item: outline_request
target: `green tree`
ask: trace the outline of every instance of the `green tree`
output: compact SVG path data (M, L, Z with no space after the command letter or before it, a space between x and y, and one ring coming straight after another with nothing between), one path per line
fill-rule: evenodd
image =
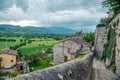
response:
M48 56L46 54L38 52L37 52L33 54L25 55L24 57L26 61L30 61L34 64L35 64L39 61L44 59Z
M91 33L85 33L84 38L87 42L94 42L94 33L90 32Z
M114 13L118 13L118 12L120 9L120 0L104 0L102 3L102 4L104 7L108 7L109 9L114 11Z

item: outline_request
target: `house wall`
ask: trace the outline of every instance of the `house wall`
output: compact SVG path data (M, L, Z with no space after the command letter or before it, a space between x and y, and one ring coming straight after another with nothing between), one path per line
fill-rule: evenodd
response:
M11 65L12 66L16 64L16 56L14 55L2 54L0 54L0 57L2 57L1 66L1 67L5 67L5 65ZM13 60L13 62L10 61Z
M72 41L68 40L69 41L66 41L59 43L55 45L54 45L53 49L54 53L54 62L55 64L59 64L64 62L64 56L67 56L68 58L68 60L70 60L74 59L74 56L70 54L71 52L72 53L76 53L77 49L78 51L81 46L82 45L79 45L76 43ZM70 48L70 52L70 53L69 52L68 53L68 48Z

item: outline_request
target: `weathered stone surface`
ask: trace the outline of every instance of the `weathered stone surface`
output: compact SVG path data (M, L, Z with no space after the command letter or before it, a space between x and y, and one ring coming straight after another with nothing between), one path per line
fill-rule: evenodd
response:
M100 69L106 69L104 62L101 61L96 58L94 58L93 63L93 68Z
M73 60L74 59L81 54L86 54L91 52L90 47L90 45L86 42L85 41L82 36L73 36L75 37L71 37L64 40L58 43L53 46L54 58L54 64L59 64L63 63L67 61Z
M27 74L21 75L10 80L89 80L91 75L92 66L93 58L93 54L91 54L93 53L89 54L83 59L79 61L80 60L73 60L69 62L54 66L46 69L33 72Z
M101 61L95 58L94 57L93 63L93 67L92 71L91 80L120 80L117 75L116 75L111 71L106 69L104 62Z
M104 26L102 27L98 27L96 28L95 37L95 43L94 48L96 52L96 56L99 58L101 58L104 48L104 46L107 41L107 35L108 29Z
M120 78L120 13L117 15L116 16L112 21L111 24L115 23L116 21L116 24L119 19L119 21L118 25L116 25L115 29L116 35L116 39L115 43L116 41L115 52L115 56L116 54L115 58L116 72L116 73Z
M102 69L98 69L94 68L93 67L91 80L120 80L114 73L113 75L113 72L109 70Z

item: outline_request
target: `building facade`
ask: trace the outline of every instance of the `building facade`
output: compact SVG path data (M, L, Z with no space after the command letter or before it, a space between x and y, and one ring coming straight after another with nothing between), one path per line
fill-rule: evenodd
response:
M53 46L54 58L54 64L59 64L63 63L67 61L69 61L76 58L78 55L82 54L86 54L90 52L90 45L82 39L84 38L80 36L74 36L76 37L72 37L64 40L58 43Z
M6 68L11 67L15 65L16 65L16 60L17 52L8 48L7 49L1 50L0 53L0 59L1 57L0 64L0 68Z

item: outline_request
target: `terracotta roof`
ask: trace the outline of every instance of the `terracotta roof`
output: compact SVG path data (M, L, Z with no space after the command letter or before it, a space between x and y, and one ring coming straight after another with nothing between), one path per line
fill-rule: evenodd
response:
M9 49L10 48L6 48L2 50L1 49L0 54L6 54L13 55L17 55L17 51Z

